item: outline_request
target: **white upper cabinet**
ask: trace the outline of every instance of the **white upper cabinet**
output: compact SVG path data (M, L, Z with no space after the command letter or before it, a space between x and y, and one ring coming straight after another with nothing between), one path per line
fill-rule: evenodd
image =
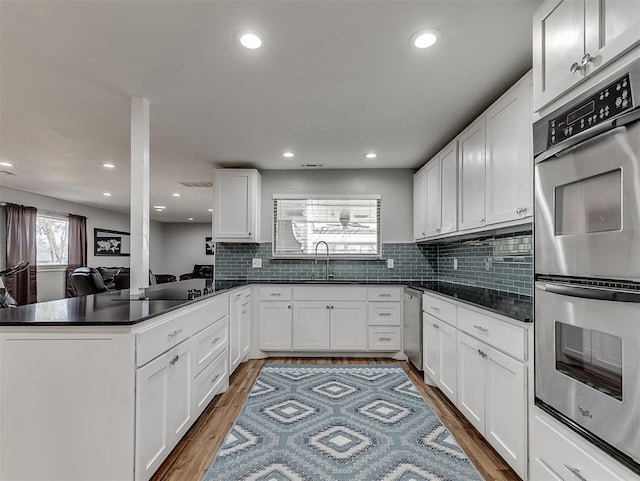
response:
M259 172L254 169L219 169L215 171L214 184L214 199L213 236L215 241L224 242L259 242L259 231L260 227L259 216L261 177Z
M531 216L533 212L532 203L532 179L533 165L531 148L532 134L530 111L530 89L532 76L528 75L519 82L486 111L486 141L485 164L486 187L485 200L485 218L488 225Z
M458 178L458 143L455 139L440 152L440 170L441 182L440 189L441 193L440 200L440 230L439 234L444 234L456 231L457 227L458 189L457 176Z
M458 136L460 149L459 156L459 184L460 188L459 221L460 230L481 227L485 225L485 147L486 143L485 134L485 117L483 114Z
M534 16L533 27L534 38L533 43L533 66L535 74L534 111L539 110L626 51L640 42L640 3L636 0L546 0Z
M425 173L426 179L426 223L426 233L427 237L437 235L441 230L441 191L440 187L441 181L441 176L440 161L438 157L427 164Z
M426 236L426 220L427 198L427 193L426 184L427 180L425 167L414 175L413 182L413 214L414 240L423 240Z

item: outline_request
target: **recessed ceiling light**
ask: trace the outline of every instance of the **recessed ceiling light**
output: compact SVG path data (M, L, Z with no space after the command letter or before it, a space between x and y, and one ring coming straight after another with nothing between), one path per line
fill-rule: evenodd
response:
M103 195L103 196L110 197L111 197L112 194L108 192L104 192Z
M115 168L115 164L109 163L104 163L101 165L105 168L111 169Z
M370 153L366 153L365 156L368 159L373 159L377 158L378 154L373 152L368 152Z
M239 40L242 46L248 49L257 49L261 47L262 43L261 38L256 35L252 33L247 33L242 35L241 35Z
M182 195L179 193L173 193L173 195L172 193L173 197L179 197Z
M193 221L195 219L193 217L189 217L188 219L189 221Z
M213 210L214 209L210 208L209 207L208 212L213 212Z
M288 151L281 154L286 158L293 158L295 154L292 152Z
M152 207L157 210L162 210L166 208L165 206L160 205L156 205Z
M7 167L13 167L13 163L9 162L3 162L5 161L1 162L0 161L0 166Z
M416 48L420 49L424 49L428 48L432 46L438 41L440 34L439 30L433 29L429 29L425 30L422 30L412 35L410 39L411 44Z

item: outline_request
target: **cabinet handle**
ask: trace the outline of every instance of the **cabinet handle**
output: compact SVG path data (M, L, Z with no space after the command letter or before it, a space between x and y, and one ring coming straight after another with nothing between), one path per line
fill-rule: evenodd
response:
M431 309L437 312L441 311L440 310L440 308L435 306L430 306Z
M586 67L587 64L593 61L593 57L588 53L587 53L582 57L581 62L582 67Z
M488 355L481 350L479 348L477 351L479 355L483 358L486 358L487 356Z
M485 218L483 216L481 219L480 217L480 222L483 223L485 222Z
M441 232L441 228L436 228L436 232L439 232L437 233Z
M250 237L251 236L251 232L248 232L248 237Z
M326 309L330 309L330 306L328 305L327 304Z
M176 355L171 361L170 359L170 364L173 365L178 361L179 357L179 355Z
M220 337L218 337L214 339L209 342L213 345L217 343L220 339Z
M516 209L516 213L518 214L522 213L522 207L520 207Z
M383 313L379 313L377 314L381 317L386 317L391 316L391 313L387 312L381 312Z
M282 294L278 292L279 293L271 293L270 296L281 296Z
M220 376L220 374L217 374L217 375L210 379L211 384L212 383L216 383L215 382Z
M335 306L331 305L330 308L330 309L334 309Z
M488 331L488 329L478 325L473 325L473 327L481 331L482 332L487 333Z
M389 293L382 293L378 294L378 297L391 297L391 294Z
M378 339L381 341L391 341L391 338L389 337L382 337Z
M169 339L170 338L173 338L179 334L183 332L183 329L178 329L168 334Z
M581 66L576 62L574 62L570 67L570 73L573 74L581 70Z
M288 305L288 307L287 305L288 309L292 309L292 305Z
M435 329L439 329L440 327L440 326L434 323L432 325Z
M565 467L581 481L587 481L587 479L581 474L579 469L571 466L567 464L564 464Z

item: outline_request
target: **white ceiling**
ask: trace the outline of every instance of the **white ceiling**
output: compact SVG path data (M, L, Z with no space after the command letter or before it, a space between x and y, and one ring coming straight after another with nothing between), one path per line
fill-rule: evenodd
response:
M192 216L197 221L210 221L211 189L181 187L180 181L210 181L215 166L249 166L264 169L296 169L302 163L323 164L325 169L354 168L418 168L531 66L531 18L541 0L469 0L423 1L331 0L248 1L134 0L111 1L1 0L0 5L0 161L13 162L15 176L0 173L0 184L127 213L129 200L130 97L139 95L149 99L151 116L151 203L168 206L164 213L151 212L154 219L181 222ZM409 36L423 28L439 28L443 37L435 47L422 51L409 47ZM262 35L263 48L251 52L236 42L237 33L250 29ZM369 150L380 153L376 160L367 160L362 155ZM114 162L118 168L109 172L100 166L104 162ZM285 149L297 153L293 160L281 157Z

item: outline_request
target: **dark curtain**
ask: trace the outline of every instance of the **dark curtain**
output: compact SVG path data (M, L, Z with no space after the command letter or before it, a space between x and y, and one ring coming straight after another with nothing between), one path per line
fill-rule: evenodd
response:
M71 281L71 274L76 268L86 266L87 264L87 244L86 221L86 217L72 214L69 214L68 249L68 266L66 270L66 297L73 297L77 295L74 287Z
M6 279L5 283L16 303L20 305L29 304L37 302L37 291L36 236L37 208L7 203L5 207L6 249L6 264L8 268L22 261L28 261L29 265L27 269Z

